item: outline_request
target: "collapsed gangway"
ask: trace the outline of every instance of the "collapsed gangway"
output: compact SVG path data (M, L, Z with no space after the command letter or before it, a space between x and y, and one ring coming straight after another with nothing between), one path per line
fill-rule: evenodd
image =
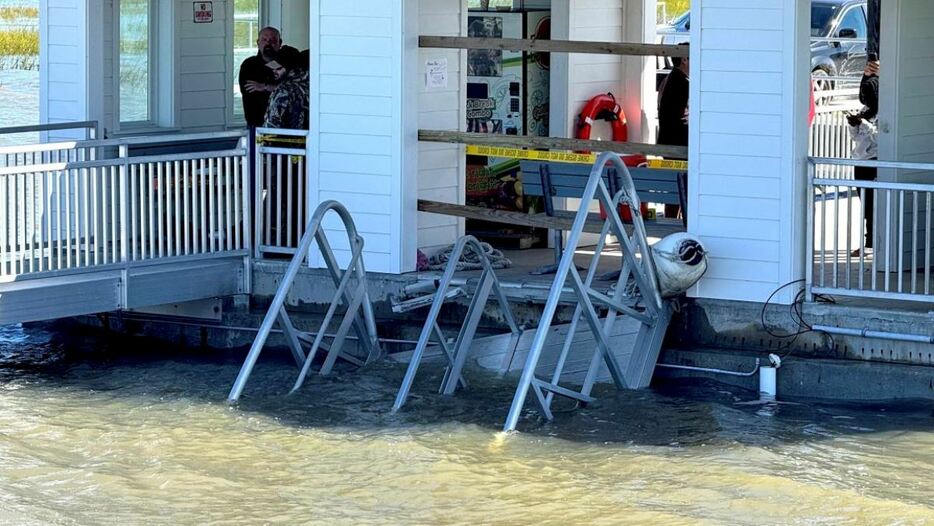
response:
M583 403L593 402L592 390L597 381L608 377L620 390L648 387L674 307L669 290L660 288L655 254L650 247L640 213L640 201L628 170L618 154L605 153L598 156L587 183L539 323L535 330L524 330L518 326L496 272L476 238L464 235L454 246L448 264L432 295L410 300L411 313L426 306L429 310L392 410L401 410L411 391L421 361L433 345L448 363L439 391L445 395L469 386L463 372L469 359L500 363L502 372L522 371L504 429L515 430L530 393L542 415L551 420L555 395ZM232 402L238 401L274 326L278 324L300 370L290 392L300 389L320 349L327 353L319 372L328 375L339 357L361 366L382 357L362 259L363 241L346 210L337 202L325 202L316 211L287 270L228 398ZM286 309L286 298L302 263L315 242L336 289L317 334L296 329ZM583 277L573 262L594 199L607 211L590 265ZM618 241L623 257L619 275L610 293L593 288L600 257L611 235ZM338 214L344 223L352 253L345 269L339 266L320 221L329 210ZM465 294L472 295L468 311L452 344L437 320L445 301ZM483 270L471 293L452 286L459 256L469 249L477 255ZM510 332L500 336L476 338L477 330L489 299L496 299ZM569 300L576 305L570 324L553 323L559 304ZM607 166L621 174L621 190L610 196L606 180ZM362 346L354 353L342 349L352 328ZM336 333L327 344L323 340L338 316L338 309L343 309ZM633 222L627 229L621 217L621 207L628 207Z
M250 293L251 228L249 197L250 170L246 137L240 131L165 137L65 141L0 148L0 325L149 307ZM63 125L48 125L58 130Z

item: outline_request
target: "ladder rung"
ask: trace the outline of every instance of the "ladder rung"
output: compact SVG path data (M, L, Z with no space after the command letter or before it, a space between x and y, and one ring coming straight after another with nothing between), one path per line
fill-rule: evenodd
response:
M393 313L401 313L426 307L432 305L435 299L435 294L429 294L397 303L392 306ZM462 288L457 287L449 290L444 297L445 302L466 294Z
M551 392L555 394L587 403L591 403L595 401L595 398L583 394L536 378L532 378L532 383L544 390Z

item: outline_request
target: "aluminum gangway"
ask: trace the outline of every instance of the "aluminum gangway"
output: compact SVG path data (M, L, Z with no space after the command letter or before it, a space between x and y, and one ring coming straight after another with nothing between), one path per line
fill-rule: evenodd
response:
M641 202L628 169L618 154L604 153L597 158L582 196L580 206L574 221L537 329L526 359L508 416L504 425L505 432L515 430L530 390L543 416L552 420L551 407L555 394L584 403L592 401L591 392L604 363L617 389L637 389L649 386L673 309L672 301L663 299L659 287L654 257L650 249L641 213ZM550 378L542 379L536 373L565 285L570 285L577 304L565 345ZM585 379L579 391L559 385L563 369L572 348L571 341L576 333L574 329L582 318L595 338L596 344ZM599 202L606 216L592 261L583 280L574 263L574 254L580 243L590 206L594 200ZM613 234L619 242L623 258L622 270L610 296L591 287L602 252L609 234ZM639 322L638 333L624 363L620 363L609 343L610 332L621 315ZM621 177L621 189L615 196L611 196L602 175L607 164L612 164ZM633 222L628 232L620 215L620 207L627 207ZM606 316L600 319L595 304L606 309Z
M202 134L98 140L62 141L0 148L0 325L165 305L251 293L249 187L251 177L246 136L238 131Z
M351 215L341 203L329 200L321 203L314 212L278 288L246 358L228 396L230 402L238 401L274 326L278 323L300 371L290 392L298 390L305 380L320 348L328 352L318 374L328 375L339 358L361 366L380 358L382 354L378 338L374 312L367 287L367 279L363 258L364 238L359 235ZM286 309L286 299L302 265L311 253L313 241L315 242L336 289L317 333L297 330ZM345 268L341 269L322 223L329 211L335 213L342 220L349 242L351 257ZM366 352L366 357L358 357L342 348L352 327L355 331L359 342ZM341 305L346 306L339 325L329 344L323 341ZM309 345L307 352L304 345Z
M537 328L533 330L520 330L516 325L494 270L484 260L484 270L453 349L449 348L436 322L443 302L448 299L457 259L453 255L438 284L431 307L393 408L399 411L408 396L416 372L434 333L449 364L440 391L451 395L459 385L464 386L462 372L469 353L490 365L497 364L502 374L521 368L521 375L503 430L515 431L530 391L542 415L550 421L553 417L551 408L555 395L586 404L595 400L591 395L596 382L607 374L618 389L640 389L649 385L673 310L673 303L661 296L655 264L640 211L641 204L630 174L619 155L605 152L597 158L584 191ZM583 278L573 260L580 242L593 200L600 202L606 216L589 266ZM611 233L618 240L623 258L618 278L609 291L594 289L593 284L603 250ZM508 334L474 339L480 316L491 293L495 293L510 330ZM622 178L621 190L612 197L603 176L607 164L612 164ZM570 324L556 324L554 320L559 304L576 304ZM454 255L476 243L468 236L456 243ZM620 207L627 207L633 220L628 229L621 218ZM602 318L597 311L598 307L606 311ZM586 329L578 329L582 320ZM566 375L571 382L561 382Z

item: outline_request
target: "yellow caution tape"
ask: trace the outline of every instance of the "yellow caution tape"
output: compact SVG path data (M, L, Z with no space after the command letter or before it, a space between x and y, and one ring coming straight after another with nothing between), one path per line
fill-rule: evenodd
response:
M596 154L586 154L570 152L543 151L514 148L472 145L466 145L466 151L467 155L474 155L540 161L548 161L581 164L593 164L596 160ZM687 171L688 167L687 161L680 160L648 159L647 166L652 169L661 169Z
M257 136L256 139L257 144L297 144L305 146L306 137L285 136L267 135L265 136Z
M467 145L466 152L469 155L476 155L540 161L547 161L571 163L586 164L593 164L596 159L596 154L586 154L570 152L562 152L529 150L514 148L473 145Z
M679 160L651 159L648 162L648 167L654 169L663 169L687 171L688 167L687 161Z

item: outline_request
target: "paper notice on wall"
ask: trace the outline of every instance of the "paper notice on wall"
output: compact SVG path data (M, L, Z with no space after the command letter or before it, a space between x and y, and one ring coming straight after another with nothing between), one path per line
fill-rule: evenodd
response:
M426 89L440 89L447 88L448 84L448 64L446 58L426 59Z

